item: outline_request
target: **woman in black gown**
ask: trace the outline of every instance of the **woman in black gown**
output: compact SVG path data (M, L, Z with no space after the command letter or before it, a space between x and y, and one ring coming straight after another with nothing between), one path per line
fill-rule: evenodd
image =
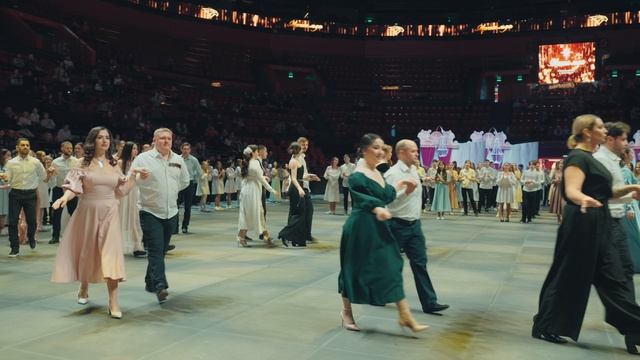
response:
M627 268L630 261L626 243L614 243L609 233L611 217L606 203L609 199L640 191L639 186L628 186L612 190L612 178L607 169L592 157L592 152L605 141L607 132L601 119L594 115L582 115L574 118L569 145L572 150L564 161L563 194L566 204L561 224L558 230L553 262L541 290L538 313L534 318L532 337L555 343L566 343L565 335L577 342L587 305L591 284L595 286L606 311L605 320L624 335L628 353L637 353L636 345L640 343L640 308L635 300L632 275Z
M302 153L301 145L297 142L294 142L289 145L288 151L292 157L289 163L290 177L291 183L288 190L289 202L289 212L287 225L280 231L278 237L282 242L284 246L288 247L288 241L291 241L293 247L306 247L306 242L312 239L308 239L308 233L305 206L305 198L311 195L306 193L302 187L303 179L303 175L305 171L303 163L299 158Z

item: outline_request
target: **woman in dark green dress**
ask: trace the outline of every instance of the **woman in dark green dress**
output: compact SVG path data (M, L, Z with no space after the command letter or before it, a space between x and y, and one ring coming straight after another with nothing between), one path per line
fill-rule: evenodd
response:
M553 262L541 290L538 313L534 318L532 337L555 343L566 343L565 335L577 341L587 305L591 284L595 286L606 311L605 320L624 335L628 353L637 353L635 344L640 344L640 307L636 302L627 244L614 242L609 230L612 219L607 204L609 199L640 191L640 187L634 186L612 189L612 177L608 170L592 156L592 152L605 141L607 132L601 119L594 115L582 115L574 119L569 145L572 150L564 161L563 194L566 204L558 232Z
M383 140L376 134L365 134L360 143L360 148L364 159L349 178L349 187L353 202L353 210L343 228L340 250L340 259L341 269L339 277L339 291L342 296L343 306L341 316L345 329L359 331L352 313L351 303L378 305L395 302L399 311L399 324L416 332L424 330L428 326L418 325L412 316L403 291L402 269L403 261L397 244L386 222L392 216L385 206L396 198L396 189L386 182L375 166L384 159ZM398 191L410 193L418 185L410 181L404 181L397 184Z

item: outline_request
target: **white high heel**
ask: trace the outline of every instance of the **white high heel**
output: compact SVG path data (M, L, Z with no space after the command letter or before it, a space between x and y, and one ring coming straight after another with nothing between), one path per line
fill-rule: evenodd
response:
M122 313L121 311L115 312L116 311L111 311L110 307L108 307L109 316L114 319L122 319Z

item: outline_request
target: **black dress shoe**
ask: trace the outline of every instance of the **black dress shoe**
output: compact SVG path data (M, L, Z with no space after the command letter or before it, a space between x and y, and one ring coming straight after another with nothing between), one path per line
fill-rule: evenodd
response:
M443 311L449 308L450 306L446 304L442 304L436 303L427 308L424 308L423 311L425 313L435 313Z
M31 249L35 249L37 244L36 240L35 239L33 240L29 240L29 245Z
M162 289L157 291L156 295L159 303L161 304L167 301L167 298L169 294L167 290L166 289Z
M59 243L59 237L55 237L55 236L47 243L50 244L54 244Z
M171 251L175 249L175 245L171 244L169 244L165 253Z
M254 241L254 239L250 238L250 237L245 235L245 237L244 237L246 241Z
M189 233L187 228L185 227L182 228L182 232L183 234L187 234Z
M631 354L640 355L636 346L640 344L640 334L626 334L625 337L625 343L627 352Z
M137 258L139 258L146 257L147 253L146 251L137 250L133 252L133 256Z
M549 342L559 344L564 344L568 342L567 340L558 335L534 330L532 333L532 337Z

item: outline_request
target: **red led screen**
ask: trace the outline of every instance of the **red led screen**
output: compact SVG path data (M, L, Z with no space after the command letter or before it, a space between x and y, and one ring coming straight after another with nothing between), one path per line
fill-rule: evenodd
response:
M554 84L572 82L578 83L583 82L591 82L595 81L595 42L585 42L583 43L577 43L542 45L539 46L539 60L538 79L540 84Z

